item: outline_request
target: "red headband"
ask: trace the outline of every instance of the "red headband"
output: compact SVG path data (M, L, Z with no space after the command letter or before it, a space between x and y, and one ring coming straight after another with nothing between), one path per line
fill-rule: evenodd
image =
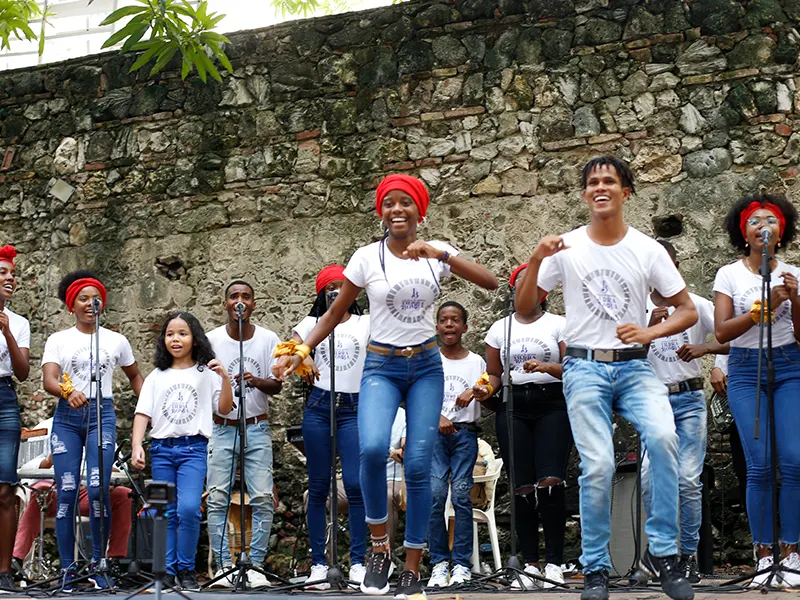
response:
M740 229L744 238L746 238L746 229L747 221L756 210L763 208L769 210L774 213L779 222L779 238L781 237L784 231L786 221L783 212L777 205L767 202L762 203L757 201L753 201L741 212L740 219Z
M391 191L396 190L401 191L409 195L418 207L420 223L425 216L430 202L429 194L424 184L417 178L402 174L393 174L384 178L380 183L376 191L376 208L378 215L382 217L382 205L384 197Z
M100 292L103 308L106 305L107 293L106 289L102 283L96 279L92 278L83 278L75 281L67 288L65 302L69 312L73 312L74 308L73 306L78 293L84 288L92 286L97 288Z
M511 274L509 280L509 286L513 288L515 287L517 278L521 272L527 268L529 264L525 263L518 266ZM545 300L549 292L545 292L543 296L539 300L540 303Z
M340 265L329 265L320 270L316 278L316 292L317 294L329 285L331 282L345 279L344 272L344 268Z
M14 266L14 259L17 255L14 245L4 245L0 250L0 260L4 260L9 262Z

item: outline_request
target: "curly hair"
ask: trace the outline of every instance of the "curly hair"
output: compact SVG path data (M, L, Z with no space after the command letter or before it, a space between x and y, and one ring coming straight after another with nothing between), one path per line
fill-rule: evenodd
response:
M59 299L66 304L66 296L67 290L71 284L80 279L91 278L96 279L102 283L103 283L99 276L95 272L88 270L77 270L69 273L63 277L59 283L57 293Z
M202 370L209 362L215 358L215 354L209 341L198 319L189 312L179 311L167 314L157 339L154 357L154 366L160 370L169 369L172 365L174 358L167 348L165 341L165 335L169 323L175 319L182 319L188 324L193 340L192 357L197 364L198 370Z
M324 315L328 308L327 297L326 298L327 293L325 289L322 289L316 296L308 315L309 316L319 319ZM363 315L364 313L357 300L355 300L348 309L348 313L355 315Z
M623 188L628 187L633 194L635 190L634 178L633 173L627 162L626 162L612 155L594 156L582 169L581 177L582 189L586 189L589 176L595 168L605 165L614 168L619 176Z
M753 202L758 202L763 206L768 203L776 205L782 212L785 218L785 226L779 242L784 247L795 238L798 215L797 211L791 202L784 196L758 193L741 198L732 206L725 219L724 227L728 234L732 246L749 256L750 248L740 228L740 215ZM776 246L775 253L779 250Z

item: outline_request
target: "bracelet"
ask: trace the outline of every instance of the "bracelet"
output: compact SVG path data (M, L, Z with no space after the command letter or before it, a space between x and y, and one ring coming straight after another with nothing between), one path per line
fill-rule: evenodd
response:
M62 398L67 399L76 389L71 380L69 375L66 371L62 373L61 378L63 382L59 382L58 384L61 390L61 394Z
M475 385L486 386L489 391L489 397L494 394L494 389L490 382L490 378L489 377L488 372L484 372L477 381Z
M766 309L762 305L761 301L760 299L753 302L750 310L750 314L754 324L758 324L766 322ZM770 322L774 323L774 318L775 314L774 311L770 311L769 318Z
M286 342L280 342L272 355L276 358L283 356L293 356L298 355L301 359L301 364L297 367L295 371L299 376L303 377L312 373L311 368L307 366L304 362L311 352L311 348L305 344L298 344L294 339Z
M449 264L450 255L448 251L445 250L442 257L439 260L439 262L442 262L446 264Z

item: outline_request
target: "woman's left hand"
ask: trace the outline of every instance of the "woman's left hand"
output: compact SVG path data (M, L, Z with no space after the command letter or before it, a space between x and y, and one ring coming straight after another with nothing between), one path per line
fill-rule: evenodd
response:
M780 274L783 279L783 284L786 288L789 293L789 300L794 303L798 301L798 280L792 273L784 272Z
M445 251L435 248L426 242L421 240L418 240L411 243L403 253L403 257L418 261L420 258L429 259L440 259L444 257Z
M207 367L217 374L225 380L229 380L229 376L222 364L218 359L213 359L208 363Z

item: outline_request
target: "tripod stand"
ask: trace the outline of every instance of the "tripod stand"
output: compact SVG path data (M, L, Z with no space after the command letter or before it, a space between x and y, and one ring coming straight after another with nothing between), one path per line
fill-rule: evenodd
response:
M774 397L775 367L773 353L771 285L771 269L770 262L773 257L769 255L769 244L772 234L771 228L765 225L760 231L762 246L761 264L759 271L762 278L761 293L760 297L762 310L759 328L759 349L757 375L755 421L753 437L758 440L760 436L760 423L762 368L766 364L767 435L769 444L772 512L772 565L753 574L737 578L724 583L725 586L734 585L758 576L768 574L764 583L759 586L762 592L780 588L773 583L781 580L781 573L790 573L800 575L800 571L790 569L780 563L780 529L778 509L779 500L777 443L775 429L775 412ZM766 331L766 354L765 351L765 329Z

